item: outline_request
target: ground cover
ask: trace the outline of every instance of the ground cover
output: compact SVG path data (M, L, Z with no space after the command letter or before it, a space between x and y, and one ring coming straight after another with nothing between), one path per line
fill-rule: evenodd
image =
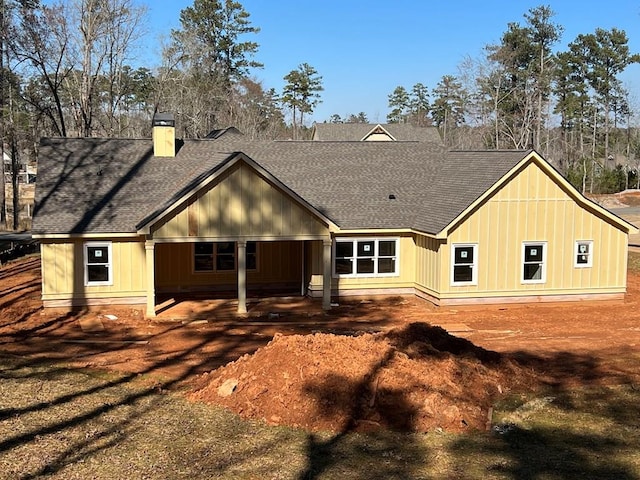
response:
M624 302L504 306L440 310L412 297L342 304L327 316L290 311L238 320L215 309L184 319L145 320L139 310L128 308L46 313L40 308L38 258L34 257L4 266L0 275L0 478L369 478L372 471L391 478L640 478L640 394L638 390L640 370L640 254L630 253L629 290ZM223 396L218 389L227 380L237 381L233 394Z

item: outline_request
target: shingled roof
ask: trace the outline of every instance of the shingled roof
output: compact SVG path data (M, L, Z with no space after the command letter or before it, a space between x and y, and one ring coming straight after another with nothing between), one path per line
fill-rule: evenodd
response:
M397 141L426 142L442 144L442 140L436 127L420 127L409 124L376 124L354 123L314 123L312 136L315 141L361 141L379 126L387 132Z
M432 234L438 233L525 157L529 151L448 152L442 147L431 143L395 142L270 142L248 141L238 135L215 139L185 140L174 158L154 157L151 140L109 139L42 139L39 155L39 171L33 229L35 234L102 233L135 233L141 221L152 219L205 178L242 153L342 229L395 229L410 228Z

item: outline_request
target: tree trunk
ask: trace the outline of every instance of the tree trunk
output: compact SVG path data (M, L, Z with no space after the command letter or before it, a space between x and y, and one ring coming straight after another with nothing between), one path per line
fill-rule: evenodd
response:
M13 213L12 217L13 223L13 230L16 231L20 229L19 218L19 168L20 164L19 159L18 147L14 130L12 130L10 143L11 149L12 171L11 175L12 183L12 201Z
M544 48L540 48L540 76L537 82L537 104L536 127L536 131L533 143L533 147L536 151L540 152L540 143L542 127L543 94L542 89L542 84L544 76Z
M5 117L4 113L5 107L5 78L4 67L5 45L5 0L0 0L0 153L2 156L2 166L1 171L2 175L0 183L0 227L6 227L6 202L4 156L5 150L4 146L5 136Z
M496 93L494 103L495 125L495 142L494 149L499 149L499 112L498 108L499 100L498 95L499 97L499 86L497 86L496 89Z

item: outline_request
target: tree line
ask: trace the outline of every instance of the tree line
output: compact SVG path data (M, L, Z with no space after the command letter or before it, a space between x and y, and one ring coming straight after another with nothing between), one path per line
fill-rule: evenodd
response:
M0 130L2 153L10 155L13 189L13 224L17 224L17 167L35 158L40 136L149 138L153 113L168 110L176 115L179 137L202 138L215 129L234 125L251 139L308 139L308 119L322 99L323 83L321 74L309 63L301 63L283 76L285 85L281 92L264 86L254 73L265 67L255 59L260 45L253 40L259 31L240 2L232 0L197 0L180 12L179 24L158 47L162 54L156 66L138 60L146 34L147 10L133 0L54 0L45 4L39 0L0 0ZM445 74L432 90L420 82L408 89L399 85L388 97L388 121L438 127L445 143L452 148L536 148L585 192L622 187L639 178L640 133L632 127L631 96L618 78L627 66L640 61L640 56L629 51L627 33L616 28L578 35L563 52L553 50L564 32L549 6L539 6L524 13L524 21L509 23L498 44L486 46L481 58L468 58L460 65L458 75ZM367 122L365 112L340 117L334 113L328 122ZM610 176L606 187L599 179L615 165L624 167L623 175ZM0 224L6 223L5 192L1 192Z
M454 149L535 149L549 160L584 193L615 191L633 186L640 189L640 131L632 125L633 114L631 96L619 77L629 64L640 62L640 55L629 51L627 32L614 28L607 30L599 28L592 33L578 35L564 51L554 51L553 47L562 39L563 27L554 22L554 13L549 6L538 6L524 14L524 23L510 22L499 44L485 46L482 58L467 58L459 67L459 75L444 75L431 92L420 82L409 90L400 85L388 96L389 122L407 122L419 125L433 124L438 127L445 143Z

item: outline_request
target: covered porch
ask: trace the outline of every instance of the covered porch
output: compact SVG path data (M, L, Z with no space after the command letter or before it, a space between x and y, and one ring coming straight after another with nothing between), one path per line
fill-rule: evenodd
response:
M190 311L201 310L227 315L231 312L242 315L265 314L268 305L278 305L275 310L282 309L284 305L314 311L318 308L329 310L331 306L332 242L330 238L274 239L216 239L221 241L213 241L209 238L195 238L184 242L149 240L145 242L147 287L146 316L155 317L170 309L175 316ZM317 295L321 288L322 302L309 298Z
M263 287L293 284L299 286L299 295L305 295L310 285L316 297L321 283L322 295L322 308L329 309L331 304L332 250L331 232L337 227L323 213L314 208L250 158L240 154L226 162L208 177L193 185L171 204L153 214L137 226L138 233L145 237L146 283L146 314L151 317L156 315L156 293L176 292L181 293L197 292L210 294L212 299L222 292L235 292L237 303L237 313L246 315L248 293L253 286Z

